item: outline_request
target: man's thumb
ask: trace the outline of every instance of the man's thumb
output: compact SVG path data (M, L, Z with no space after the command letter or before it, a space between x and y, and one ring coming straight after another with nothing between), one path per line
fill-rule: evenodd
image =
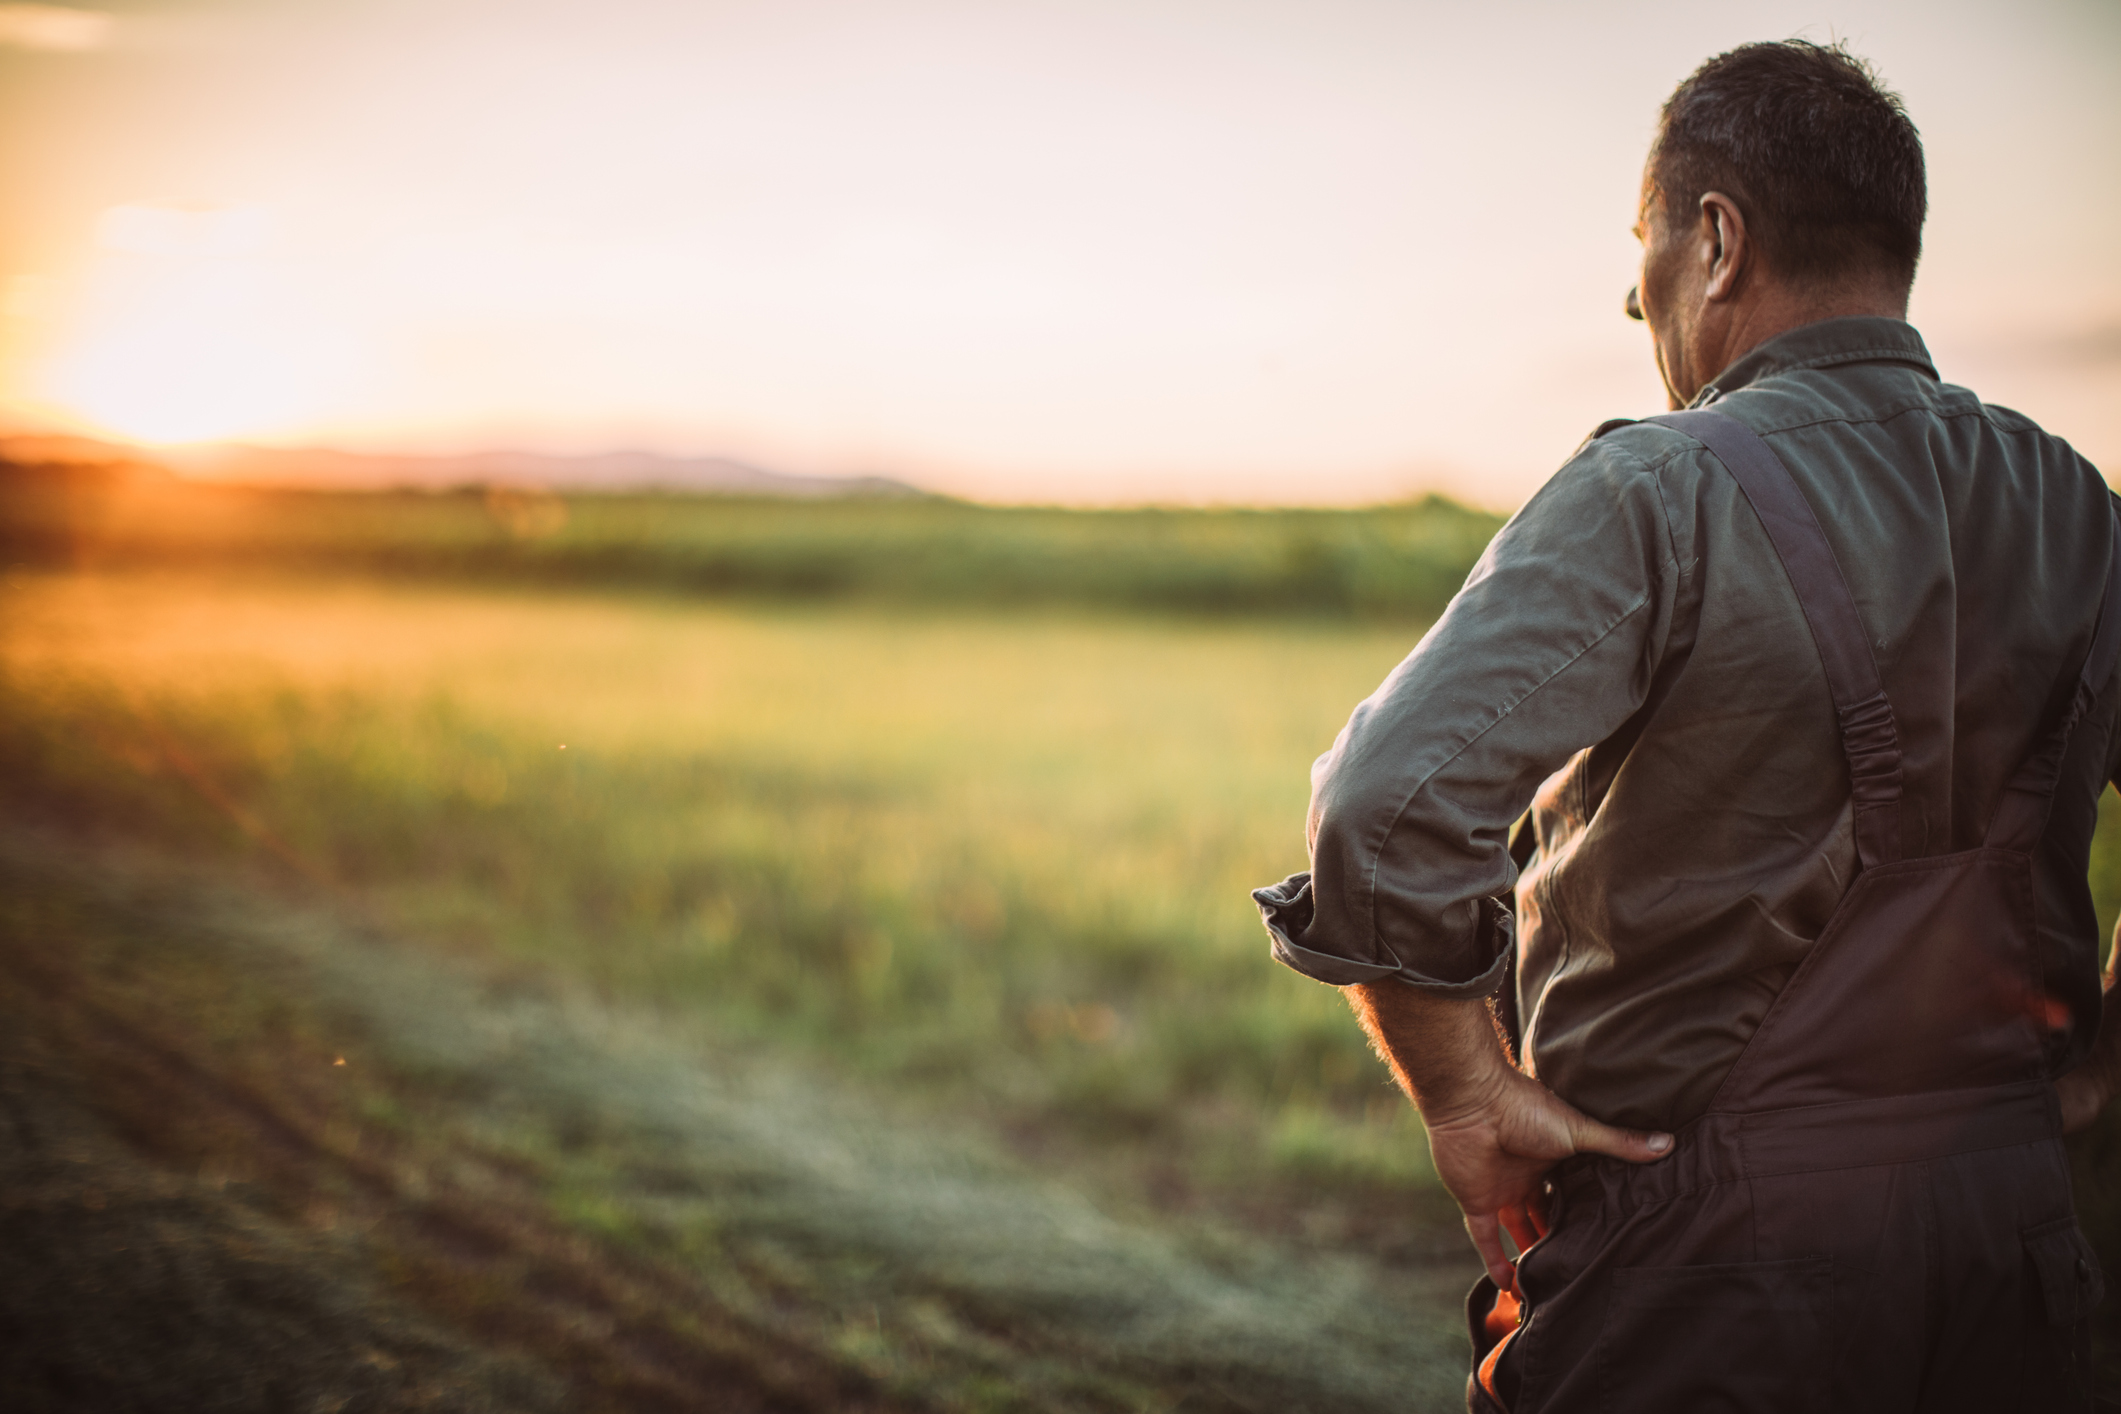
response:
M1667 1133L1621 1129L1606 1125L1579 1114L1572 1125L1572 1141L1577 1152L1599 1153L1631 1162L1646 1163L1661 1159L1671 1152L1674 1143L1673 1136Z

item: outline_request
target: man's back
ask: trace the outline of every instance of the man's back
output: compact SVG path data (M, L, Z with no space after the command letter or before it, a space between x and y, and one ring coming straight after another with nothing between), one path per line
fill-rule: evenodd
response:
M1598 442L1655 484L1677 574L1668 621L1643 659L1652 680L1639 727L1578 756L1539 791L1534 811L1541 851L1521 884L1524 951L1521 993L1528 1057L1556 1092L1611 1122L1671 1128L1698 1115L1856 874L1848 775L1818 655L1784 568L1731 475L1688 437L1652 424L1611 430ZM1757 349L1718 378L1714 406L1760 433L1784 460L1819 519L1857 602L1901 730L1906 855L1937 855L1978 846L2008 779L2058 712L2092 635L2110 552L2109 492L2094 470L2057 438L1934 377L1911 330L1888 320L1839 320L1798 329ZM2051 1033L2058 1070L2087 1045L2100 1015L2085 867L2097 792L2111 775L2111 694L2081 732L2037 875L2044 970L2076 1026Z
M1280 945L1285 956L1371 959L1441 983L1472 981L1494 963L1456 902L1508 885L1503 842L1477 824L1479 802L1543 777L1532 814L1539 848L1518 886L1519 994L1527 1063L1563 1098L1609 1123L1671 1129L1698 1115L1855 877L1848 775L1817 651L1784 568L1731 474L1690 437L1657 425L1618 425L1586 445L1499 536L1459 599L1315 768L1313 915ZM1892 319L1842 319L1801 327L1759 346L1718 377L1715 406L1765 436L1811 501L1854 593L1903 733L1908 855L1932 855L1975 846L2007 780L2051 717L2090 640L2110 551L2109 493L2090 465L2028 422L1937 381L1915 331ZM2056 1069L2080 1057L2098 1017L2094 930L2083 876L2097 791L2112 773L2111 690L2078 735L2037 873L2044 972L2075 1025L2052 1033Z

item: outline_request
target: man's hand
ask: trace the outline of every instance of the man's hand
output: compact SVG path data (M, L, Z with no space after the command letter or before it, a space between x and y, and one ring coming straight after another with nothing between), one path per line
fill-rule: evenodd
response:
M2121 1009L2111 1004L2115 987L2115 964L2121 961L2121 947L2117 947L2104 978L2101 1021L2089 1053L2077 1067L2054 1081L2065 1135L2089 1128L2115 1093L2117 1080L2121 1080Z
M1578 1152L1596 1152L1634 1162L1650 1162L1670 1151L1672 1136L1617 1129L1584 1116L1516 1067L1509 1056L1485 1000L1439 1000L1399 983L1389 981L1345 988L1363 1026L1424 1118L1437 1172L1465 1215L1466 1227L1498 1287L1509 1288L1514 1276L1499 1233L1506 1228L1522 1251L1546 1230L1544 1175L1557 1162Z
M1595 1152L1634 1162L1650 1162L1670 1151L1672 1136L1619 1129L1591 1120L1513 1066L1497 1072L1491 1091L1470 1108L1451 1114L1424 1112L1435 1169L1463 1211L1466 1228L1498 1288L1509 1289L1514 1275L1498 1231L1507 1230L1521 1252L1546 1233L1548 1224L1544 1176L1555 1163L1576 1153Z

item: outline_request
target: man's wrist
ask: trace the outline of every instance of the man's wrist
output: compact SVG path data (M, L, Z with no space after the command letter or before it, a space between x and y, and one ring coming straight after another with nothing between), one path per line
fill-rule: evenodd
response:
M1479 1072L1450 1087L1418 1094L1413 1098L1426 1127L1432 1130L1453 1127L1471 1118L1494 1113L1503 1101L1515 1071L1497 1047L1493 1065L1483 1065Z

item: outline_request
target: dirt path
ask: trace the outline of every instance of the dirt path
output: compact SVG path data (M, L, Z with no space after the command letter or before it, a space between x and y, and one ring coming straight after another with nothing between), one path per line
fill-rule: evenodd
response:
M1124 1222L978 1142L760 1058L739 1056L535 979L450 963L367 933L330 904L64 837L15 829L0 841L0 1245L0 1404L11 1409L1244 1409L1447 1409L1459 1400L1458 1270L1384 1278L1353 1260L1303 1261L1237 1236Z

